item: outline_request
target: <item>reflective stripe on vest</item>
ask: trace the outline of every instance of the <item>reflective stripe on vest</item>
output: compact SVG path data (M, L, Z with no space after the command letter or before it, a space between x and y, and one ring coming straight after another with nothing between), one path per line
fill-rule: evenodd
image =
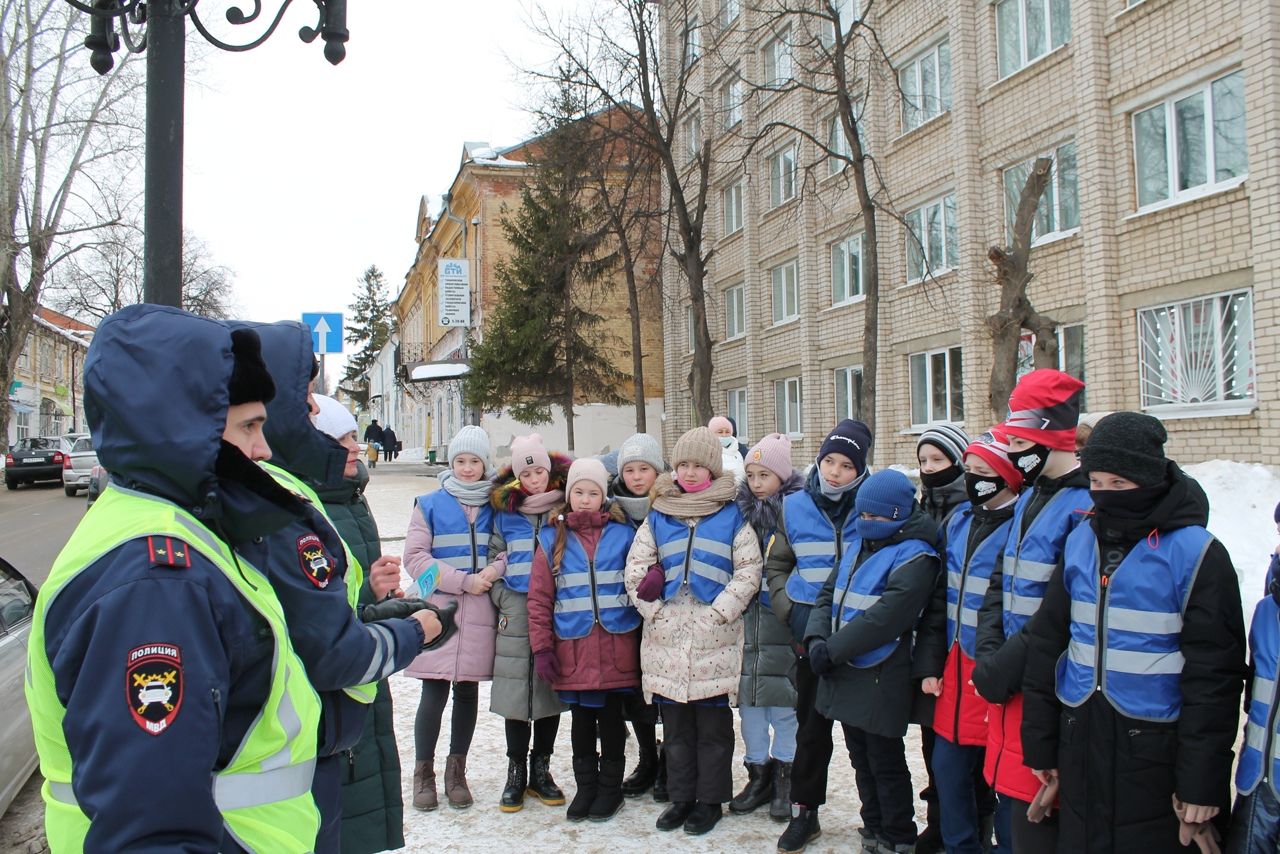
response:
M458 501L442 489L419 497L417 504L432 535L431 552L435 558L459 570L469 573L479 572L485 567L488 554L488 540L492 530L494 511L487 503L480 506L474 523L469 521Z
M497 512L494 519L494 528L502 534L506 547L506 569L503 576L503 582L511 590L527 594L534 553L535 543L543 524L541 516L535 517L536 521L531 521L530 517L518 512Z
M682 585L687 584L693 596L704 604L711 604L733 576L732 542L746 520L736 504L731 501L714 514L686 522L656 511L651 511L648 520L657 547L659 560L664 570L666 580L663 592L663 601L669 601L677 595Z
M936 555L934 549L921 540L911 539L880 548L855 567L861 548L861 540L855 537L849 544L838 570L834 588L831 612L831 630L833 634L876 604L880 599L893 572L920 555ZM855 657L847 663L851 666L861 668L873 667L885 661L894 651L901 641L900 636L875 649Z
M1024 513L1037 493L1037 489L1026 491L1018 499L1011 522L1002 570L1003 627L1006 638L1016 634L1039 608L1050 578L1059 560L1068 534L1077 527L1092 504L1088 490L1077 487L1059 489L1041 509L1032 521L1026 533L1022 535Z
M63 722L66 711L58 699L52 668L47 656L44 625L49 608L63 589L92 564L123 544L147 536L167 536L181 539L214 565L264 621L274 637L272 675L266 702L225 769L212 775L210 784L227 832L250 851L312 852L319 828L319 815L310 792L314 772L320 703L291 644L281 606L265 576L248 563L233 556L230 548L176 504L111 484L85 516L58 557L38 597L30 638L25 689L45 783L42 790L46 806L46 831L51 851L82 851L90 823L76 799L72 785L74 760L65 741Z
M856 514L851 511L847 514L842 531L837 532L829 516L819 508L806 490L800 490L783 498L783 518L785 531L795 557L795 566L787 579L786 590L792 602L813 605L820 591L856 536Z
M1244 743L1236 775L1236 786L1242 795L1251 794L1263 779L1267 780L1273 794L1280 797L1277 779L1280 774L1280 729L1275 698L1278 663L1280 659L1280 610L1272 596L1266 595L1257 603L1251 624L1249 642L1254 674L1251 688Z
M556 635L563 639L575 639L587 637L596 621L609 633L619 634L634 630L641 624L640 615L632 604L624 584L624 571L627 557L635 532L629 525L610 521L604 528L595 549L594 558L589 560L577 534L567 528L562 562L554 578L555 588L553 623ZM548 525L540 533L540 542L545 554L553 554L556 530Z
M1069 535L1064 553L1063 582L1071 601L1070 643L1057 665L1057 695L1066 706L1079 706L1096 690L1100 690L1117 710L1128 717L1156 721L1172 721L1178 719L1182 702L1181 678L1184 662L1180 647L1182 616L1201 562L1214 537L1202 527L1192 526L1160 533L1154 549L1148 540L1140 540L1113 571L1105 586L1100 585L1100 563L1096 535L1091 526L1081 526Z
M265 470L283 487L311 504L328 522L334 534L343 545L346 567L338 567L336 574L344 580L348 603L358 616L358 600L364 577L363 569L350 547L342 537L317 494L311 487L291 473L269 463L258 463ZM373 673L366 673L360 684L343 689L346 694L361 703L371 704L376 696L377 684ZM384 629L374 626L375 631L386 633ZM377 670L372 665L370 670Z
M969 541L974 515L973 508L963 505L953 513L947 526L947 626L948 648L958 642L963 652L971 659L976 657L976 631L978 612L983 602L997 558L1005 546L1010 526L1010 519L992 530L977 546L973 553L969 555Z

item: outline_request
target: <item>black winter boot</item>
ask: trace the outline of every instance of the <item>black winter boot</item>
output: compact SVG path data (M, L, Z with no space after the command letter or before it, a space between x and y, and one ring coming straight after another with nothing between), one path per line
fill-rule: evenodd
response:
M599 761L596 756L589 757L574 757L572 761L576 788L575 795L566 812L567 819L572 822L581 822L587 818L598 789L598 779Z
M513 813L522 810L526 791L528 773L526 764L523 760L509 759L509 766L507 779L500 801L500 810L505 813Z
M621 789L623 795L628 798L640 797L648 791L655 783L659 762L656 748L652 753L641 753L637 765L630 775L622 782Z
M769 811L770 817L777 822L788 821L791 815L791 805L790 798L792 762L775 761L772 795Z
M658 754L656 770L653 785L653 798L655 802L666 803L670 800L667 785L667 765L662 743L658 741Z
M531 774L528 783L527 792L537 798L544 804L550 806L557 806L564 805L566 801L564 793L553 780L549 767L550 756L542 754L531 754L530 759Z
M779 839L777 850L779 854L797 854L804 851L807 845L821 835L817 808L809 809L800 805L795 805L793 816L786 829Z
M624 799L621 791L622 777L625 767L625 759L602 759L599 764L598 784L595 798L591 804L588 817L593 822L606 822L622 809Z
M771 759L761 764L744 763L748 773L748 780L743 790L730 801L729 810L736 814L746 814L771 801L773 791L774 764Z
M672 802L657 819L656 828L661 831L670 831L682 827L689 816L694 810L695 802Z
M685 834L696 836L704 835L714 828L723 816L722 804L697 802L693 810L687 818L683 826Z

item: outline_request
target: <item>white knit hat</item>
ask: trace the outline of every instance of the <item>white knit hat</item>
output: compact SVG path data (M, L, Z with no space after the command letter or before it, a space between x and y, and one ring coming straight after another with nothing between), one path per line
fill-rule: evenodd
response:
M491 447L489 438L483 429L475 425L464 425L454 436L448 446L447 459L450 466L456 456L463 453L473 454L482 460L487 468L490 464Z
M337 440L352 432L357 430L357 423L351 412L337 400L331 397L315 393L314 398L320 412L314 416L313 422L316 428L327 435Z

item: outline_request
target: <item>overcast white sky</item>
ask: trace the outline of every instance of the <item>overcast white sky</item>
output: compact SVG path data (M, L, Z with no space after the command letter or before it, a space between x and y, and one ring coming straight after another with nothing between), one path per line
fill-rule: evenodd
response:
M303 311L346 311L359 275L372 262L383 270L394 298L415 255L414 230L420 196L428 195L433 216L457 169L464 140L485 140L496 146L514 145L531 131L524 89L514 66L548 61L548 49L526 26L531 0L452 1L448 0L359 0L349 5L347 59L335 68L324 61L320 42L304 45L296 36L298 27L315 23L314 5L295 1L272 40L251 52L235 54L203 50L188 69L186 140L185 224L209 245L215 259L234 270L238 301L250 320L297 319ZM537 0L555 18L570 0ZM196 52L197 34L190 35L189 59ZM279 8L277 0L270 1L264 14Z

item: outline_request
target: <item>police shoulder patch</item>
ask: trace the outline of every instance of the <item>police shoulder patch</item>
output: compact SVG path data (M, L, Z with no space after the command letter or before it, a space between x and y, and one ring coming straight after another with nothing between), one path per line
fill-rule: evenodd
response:
M170 537L154 535L147 537L147 543L150 560L153 566L160 566L179 569L191 568L190 548L184 541Z
M334 562L326 552L319 537L313 533L300 536L297 541L297 549L300 566L305 577L314 585L320 589L327 587L334 573Z
M126 697L130 714L136 724L146 733L157 736L167 730L177 717L182 705L184 681L180 647L174 644L154 643L134 648L127 656L125 678Z

